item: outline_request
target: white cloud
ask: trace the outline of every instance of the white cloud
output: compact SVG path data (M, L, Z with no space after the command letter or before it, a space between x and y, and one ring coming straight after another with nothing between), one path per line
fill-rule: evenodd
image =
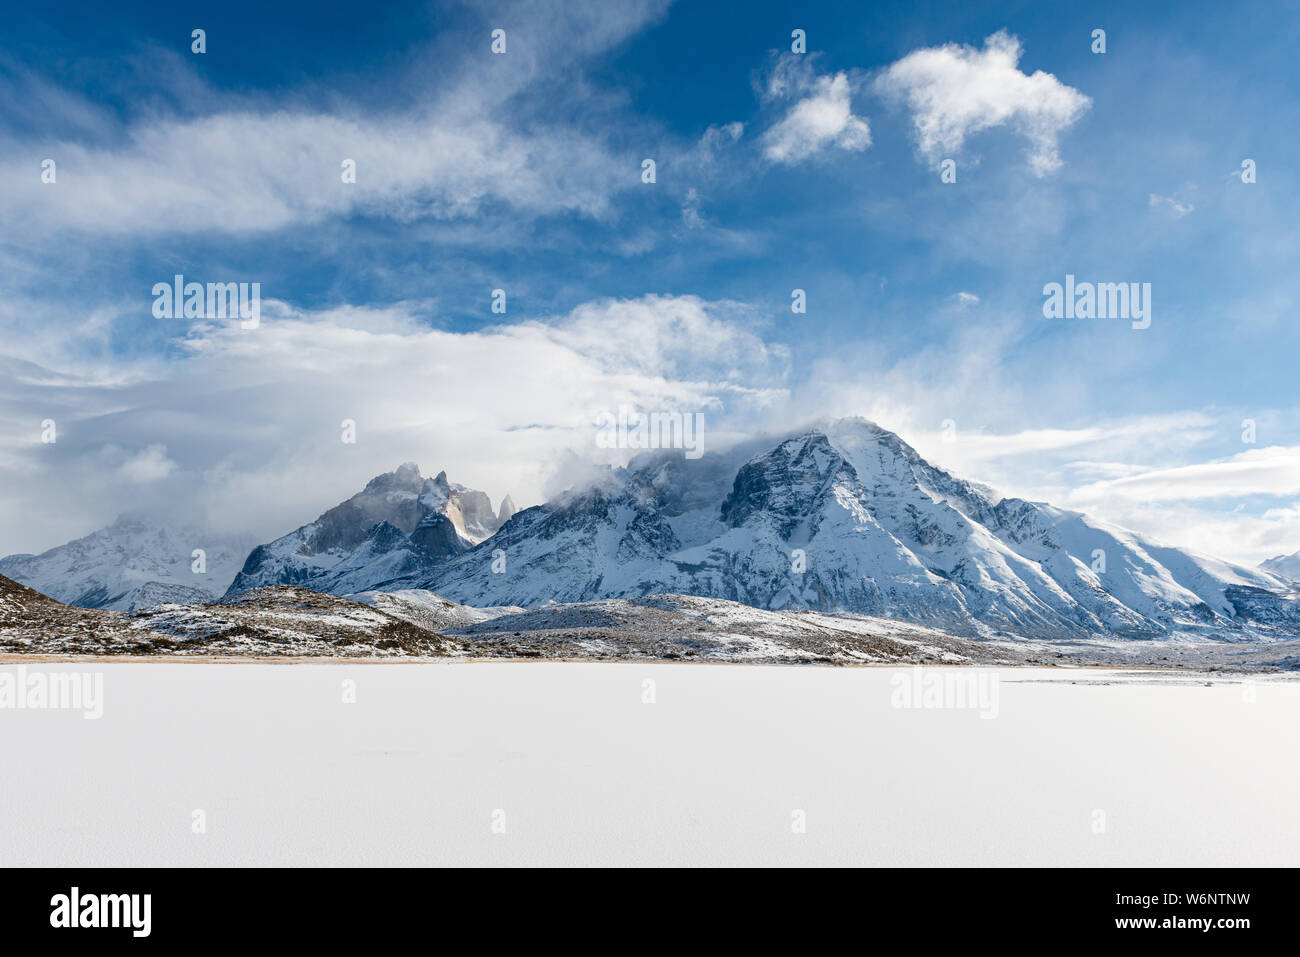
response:
M132 483L143 484L155 482L168 476L177 468L176 463L168 458L166 446L161 444L153 444L126 458L118 468L119 473Z
M151 123L131 130L123 147L85 147L71 142L43 147L57 161L57 183L43 184L23 166L21 154L0 165L0 178L13 185L1 220L12 229L62 228L116 234L153 230L168 232L241 232L271 230L357 212L402 219L467 217L489 200L498 200L527 215L572 211L599 216L621 181L633 182L630 172L620 177L620 162L595 139L564 128L519 133L487 117L430 116L377 120L308 113L239 113ZM342 183L343 160L356 161L356 183Z
M1154 208L1165 208L1177 218L1181 218L1194 211L1195 207L1192 203L1181 203L1173 198L1151 193L1149 197L1149 207Z
M1186 502L1163 503L1123 500L1106 503L1105 520L1135 531L1158 543L1178 546L1252 567L1268 557L1300 551L1300 502L1256 513L1246 511L1237 506L1218 508Z
M1042 176L1061 166L1058 145L1060 134L1077 120L1091 103L1088 97L1061 82L1053 75L1037 70L1030 76L1017 69L1022 52L1020 40L1002 30L986 38L984 50L953 44L914 51L888 67L875 81L875 88L884 95L905 102L913 113L919 148L932 164L961 151L968 135L993 127L1007 125L1029 140L1028 162L1035 175Z
M1300 494L1300 447L1276 446L1250 450L1212 462L1147 470L1137 474L1092 483L1075 490L1070 497L1073 502L1085 503L1107 498L1120 498L1139 501L1156 502L1240 497L1250 495L1286 496Z
M697 190L693 187L688 189L686 197L681 207L682 219L687 228L694 229L703 228L705 220L701 210L701 202Z
M817 361L794 383L787 351L765 340L764 316L746 305L682 295L592 301L556 318L458 333L428 327L428 303L308 312L264 300L262 328L242 331L236 323L201 323L182 343L185 359L50 369L0 357L0 374L14 384L0 393L0 534L4 552L36 550L66 541L142 505L218 522L229 531L266 541L338 502L377 473L414 459L429 473L446 468L452 479L528 505L542 500L597 455L591 428L597 414L620 406L705 413L705 451L722 447L737 432L781 429L822 415L864 414L895 430L937 465L1010 494L1080 509L1160 540L1245 562L1300 548L1285 510L1253 515L1229 514L1235 499L1254 494L1296 498L1298 448L1263 448L1207 463L1205 449L1235 433L1236 414L1192 412L1137 415L1097 422L1067 411L1072 393L1054 378L1065 406L1053 406L1004 365L1005 341L985 327L956 327L950 340L900 360L879 349L844 348ZM40 422L50 416L59 422L58 445L40 444ZM340 442L342 419L357 421L357 445ZM943 442L940 422L955 417L957 442ZM1014 431L1017 421L1047 424Z
M705 451L785 395L788 356L756 334L757 315L741 305L682 296L591 302L549 322L528 322L462 333L429 328L403 306L383 310L344 308L310 314L265 301L261 328L243 331L236 322L200 324L182 344L188 356L163 369L152 366L113 378L52 374L23 365L19 387L0 394L0 521L5 553L46 548L87 532L131 508L173 510L263 540L283 533L358 490L371 476L413 459L430 475L445 468L452 480L530 505L544 499L555 466L576 452L588 459L604 454L594 444L596 416L625 405L636 409L706 413ZM57 444L41 445L39 423L48 415L58 418ZM356 421L356 445L341 442L342 420Z
M1160 451L1154 442L1158 439L1172 440L1181 449L1190 448L1208 436L1211 420L1202 413L1155 414L1118 419L1078 428L1037 428L1002 434L976 429L962 431L957 452L963 462L974 464L1027 456L1044 461L1044 454L1072 450L1071 455L1078 455L1080 449L1135 452L1141 450ZM1123 466L1118 463L1083 460L1064 463L1070 470L1114 472L1124 468L1141 470L1141 466Z
M1258 507L1248 511L1243 506L1250 495L1281 502L1300 494L1300 448L1272 447L1197 463L1205 443L1223 439L1224 423L1201 411L1134 416L1077 428L1042 428L996 435L958 426L957 441L943 444L938 431L917 433L913 442L924 455L964 477L986 482L1003 492L1076 510L1132 530L1152 540L1251 565L1276 553L1300 550L1300 505Z
M710 125L701 136L696 147L699 160L713 162L717 160L717 154L738 141L744 133L744 124L736 121L721 125Z
M766 130L762 137L764 157L773 163L796 164L825 149L834 148L850 151L866 150L872 143L869 122L852 113L850 80L846 73L840 72L833 75L815 76L809 68L787 57L780 62L767 87L766 98L774 100L797 99L783 117Z
M75 230L113 235L268 231L350 215L376 215L401 220L467 218L492 203L505 204L517 218L567 213L602 216L616 191L637 187L639 156L624 155L606 145L606 126L586 118L607 105L589 90L568 94L588 57L602 53L665 14L666 0L640 0L622 5L516 2L492 15L510 23L508 56L493 57L480 33L441 33L429 48L409 51L411 66L394 67L375 79L384 109L375 109L374 90L358 84L354 100L343 100L337 90L290 89L281 100L252 99L207 87L192 62L158 51L156 63L167 71L168 87L187 91L174 102L123 119L69 92L48 89L38 102L60 112L41 125L53 131L37 139L0 137L0 181L6 184L0 227L35 235ZM42 184L40 162L49 157L57 164L57 182ZM343 160L356 161L356 183L342 182ZM16 88L0 75L0 93L28 90L30 82Z

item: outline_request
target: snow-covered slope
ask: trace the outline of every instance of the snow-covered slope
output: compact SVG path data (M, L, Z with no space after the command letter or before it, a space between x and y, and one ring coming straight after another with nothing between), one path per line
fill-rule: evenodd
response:
M896 435L860 418L826 423L752 455L738 467L733 456L708 455L693 461L663 453L646 456L591 487L513 516L494 537L464 554L450 556L417 586L469 605L522 605L678 593L728 599L763 608L843 611L900 619L968 635L1076 638L1107 634L1131 638L1190 637L1248 638L1300 633L1299 608L1278 576L1143 541L1139 536L1072 511L1007 497L934 468Z
M427 576L445 557L464 553L496 531L500 524L487 494L448 482L445 471L430 480L422 477L416 464L405 463L396 470L373 478L361 492L322 514L316 521L252 551L225 595L230 598L256 588L287 583L338 595L396 586L399 582Z
M1262 562L1259 567L1267 572L1287 578L1294 581L1300 581L1300 552L1288 555L1280 555Z
M171 526L145 515L123 516L108 527L38 555L13 555L0 559L0 574L69 605L127 611L143 609L162 602L209 602L224 591L238 570L242 551L229 543L217 541L194 528ZM194 572L196 549L203 549L204 569Z

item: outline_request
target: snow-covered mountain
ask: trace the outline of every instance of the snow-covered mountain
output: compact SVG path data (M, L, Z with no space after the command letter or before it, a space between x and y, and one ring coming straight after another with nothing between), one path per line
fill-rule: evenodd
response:
M670 451L649 453L549 503L517 512L508 497L495 512L486 494L449 483L444 472L427 480L412 463L372 479L362 491L294 532L253 550L225 594L228 601L257 588L291 585L339 596L357 595L384 610L414 607L408 598L385 600L370 593L433 592L417 603L427 621L444 599L474 608L521 607L678 594L733 601L763 609L853 613L908 622L963 636L1086 640L1102 636L1144 639L1203 637L1243 639L1300 635L1300 587L1270 569L1251 569L1156 543L1080 513L1004 496L933 466L896 435L862 419L847 419L689 459ZM207 600L184 592L192 541L118 525L113 536L98 533L41 556L13 556L0 564L1 573L70 603L126 609ZM222 565L209 551L209 578L218 578Z
M252 589L277 585L296 585L340 596L375 589L389 590L396 583L425 577L447 557L465 553L494 533L515 508L507 495L498 514L485 493L450 483L444 471L431 479L423 478L416 464L407 462L394 471L373 478L361 492L322 514L313 522L252 551L226 593L229 599Z
M1265 571L1295 581L1300 581L1300 552L1288 555L1280 555L1262 562L1259 567Z
M762 608L838 610L909 621L967 635L1075 638L1107 634L1136 639L1193 636L1237 638L1300 634L1300 606L1277 575L1145 541L1133 533L1051 505L1008 498L930 465L898 436L862 419L847 419L825 424L755 451L755 447L690 460L666 452L647 455L595 485L517 514L490 539L467 552L445 556L424 580L409 579L394 587L422 587L462 604L534 606L549 600L565 602L674 593L729 599Z
M0 559L0 574L68 605L124 611L139 610L166 602L193 603L212 601L223 593L238 569L243 550L190 527L171 525L146 515L121 516L112 525L38 555L17 554ZM195 550L202 550L202 565L196 565Z

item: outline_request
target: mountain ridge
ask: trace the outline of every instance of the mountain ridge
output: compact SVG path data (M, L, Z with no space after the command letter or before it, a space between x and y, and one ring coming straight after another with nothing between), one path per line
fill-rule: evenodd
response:
M697 486L716 487L709 454L694 462L666 453L644 456L600 482L514 516L490 541L441 563L430 577L409 583L465 604L534 606L547 600L566 602L635 597L662 592L736 600L756 607L834 611L890 617L966 635L1071 638L1113 634L1130 638L1207 637L1243 640L1293 633L1296 604L1280 579L1270 574L1149 542L1128 531L1065 509L1001 495L986 486L961 479L928 463L898 436L864 419L844 419L815 425L744 461L724 495L694 495Z
M508 495L494 512L488 495L450 482L444 471L426 479L410 461L371 479L361 491L286 535L253 549L223 595L228 603L257 588L291 585L337 596L428 591L463 606L535 608L551 602L574 603L678 594L738 602L761 609L855 614L893 619L966 637L1072 640L1117 636L1128 639L1204 638L1242 640L1300 635L1300 587L1268 569L1252 569L1154 542L1079 512L1008 496L932 465L899 436L863 418L823 420L789 433L757 437L692 460L671 449L648 452L544 503L517 511ZM138 610L162 602L193 604L198 596L159 585L120 610Z

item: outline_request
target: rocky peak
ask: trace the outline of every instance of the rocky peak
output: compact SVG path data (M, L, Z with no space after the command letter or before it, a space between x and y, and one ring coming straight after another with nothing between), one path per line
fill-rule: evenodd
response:
M721 520L736 528L756 514L773 515L785 536L802 519L814 511L830 485L840 477L857 480L853 468L832 446L824 433L815 431L787 440L769 452L759 456L744 465L737 474L731 492L721 505Z
M367 483L362 493L380 493L398 491L417 493L425 481L422 477L418 466L412 462L406 462L393 471L376 476Z
M392 555L374 568L376 574L391 575L398 566L413 574L416 568L443 557L461 553L492 535L500 525L487 494L450 482L444 470L431 479L422 477L417 464L409 462L370 480L362 491L319 516L314 522L253 551L227 593L230 597L253 588L281 584L300 584L325 590L352 584L377 556Z

